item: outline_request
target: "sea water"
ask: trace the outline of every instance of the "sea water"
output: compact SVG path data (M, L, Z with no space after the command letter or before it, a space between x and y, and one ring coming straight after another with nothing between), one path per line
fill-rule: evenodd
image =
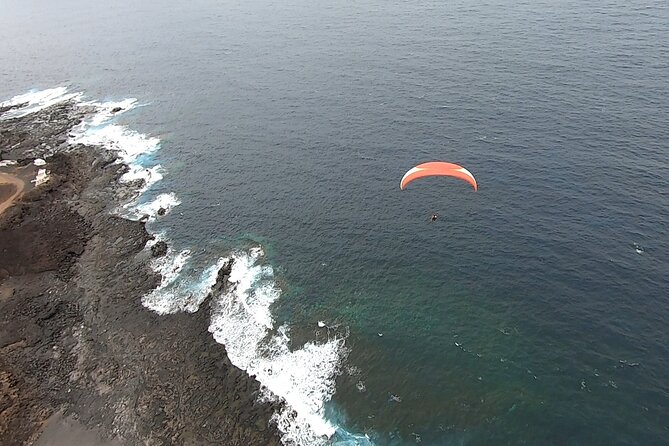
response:
M117 211L131 218L150 217L149 228L169 244L168 255L153 266L164 275L160 287L142 299L149 312L209 311L211 335L225 346L232 361L264 384L263 398L288 403L274 418L286 444L589 444L664 444L669 435L669 334L668 188L669 184L669 6L654 0L645 3L550 1L528 2L380 2L239 2L200 0L193 2L124 2L102 7L84 2L4 2L0 17L1 97L36 109L67 97L96 106L98 111L72 139L115 149L132 168L126 179L146 178L144 191ZM462 163L478 178L479 192L456 180L426 179L399 191L399 179L413 165L434 159ZM220 265L234 260L228 291L201 305ZM122 104L123 114L113 115L110 104Z

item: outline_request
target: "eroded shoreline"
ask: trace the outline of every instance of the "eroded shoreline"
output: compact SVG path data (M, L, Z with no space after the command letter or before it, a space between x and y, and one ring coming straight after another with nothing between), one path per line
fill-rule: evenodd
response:
M62 429L53 429L54 423L77 419L78 428L92 429L102 442L113 440L120 444L226 444L230 445L279 444L277 430L268 422L277 407L256 402L260 384L230 363L223 348L207 332L209 321L206 312L160 316L141 307L141 297L157 285L159 278L148 265L154 253L144 247L151 236L142 223L111 215L109 210L134 193L117 181L127 168L114 162L115 156L96 147L67 144L67 133L84 118L86 111L72 102L63 102L23 117L0 121L0 157L26 165L37 157L45 157L50 174L48 183L28 191L0 216L0 444L49 444L47 436L62 435Z

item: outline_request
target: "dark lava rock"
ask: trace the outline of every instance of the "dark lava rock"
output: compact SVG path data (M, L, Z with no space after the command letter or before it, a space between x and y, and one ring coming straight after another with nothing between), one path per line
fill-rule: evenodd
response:
M159 241L151 247L151 252L153 257L160 257L164 256L167 252L168 247L166 242L164 241Z
M117 113L123 110L121 107L114 107L111 111L111 113Z
M210 295L213 294L218 294L221 292L226 290L228 281L227 280L231 272L234 261L233 259L227 259L224 263L218 272L216 282L212 288Z
M29 104L27 103L20 103L22 104L17 104L6 106L0 106L0 115L4 113L13 109L21 108Z
M164 216L166 213L168 211L164 208L162 207L157 211L157 215L160 216Z

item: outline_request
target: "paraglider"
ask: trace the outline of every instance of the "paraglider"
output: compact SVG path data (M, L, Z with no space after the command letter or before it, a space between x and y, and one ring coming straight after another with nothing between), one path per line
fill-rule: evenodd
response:
M431 176L449 176L468 182L477 192L478 188L476 180L470 171L463 167L457 164L444 162L427 162L416 166L407 171L400 181L400 189L404 190L409 183L421 178Z

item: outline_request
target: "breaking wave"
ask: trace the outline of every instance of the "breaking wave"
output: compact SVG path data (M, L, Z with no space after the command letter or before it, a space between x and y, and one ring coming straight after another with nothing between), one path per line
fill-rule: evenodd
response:
M209 330L217 341L225 345L231 362L257 379L262 385L264 399L274 401L284 401L287 405L273 417L283 435L283 443L289 445L310 445L325 444L338 428L324 417L324 406L331 398L335 391L335 379L346 353L344 338L334 338L319 344L310 342L295 351L290 349L289 329L285 324L272 333L275 326L270 307L280 296L281 292L274 280L272 267L262 263L263 248L255 247L246 252L240 251L233 254L232 270L228 279L229 284L228 291L214 298L212 305L212 316Z
M174 207L178 206L181 202L174 192L160 194L151 201L139 204L133 201L123 206L126 211L121 213L123 217L133 220L138 220L153 221L160 217L169 213Z
M81 100L82 93L68 93L68 88L63 86L44 90L34 90L28 93L16 96L6 101L0 103L1 107L17 107L4 113L0 119L6 120L25 116L31 113L36 112L55 104L70 100Z

